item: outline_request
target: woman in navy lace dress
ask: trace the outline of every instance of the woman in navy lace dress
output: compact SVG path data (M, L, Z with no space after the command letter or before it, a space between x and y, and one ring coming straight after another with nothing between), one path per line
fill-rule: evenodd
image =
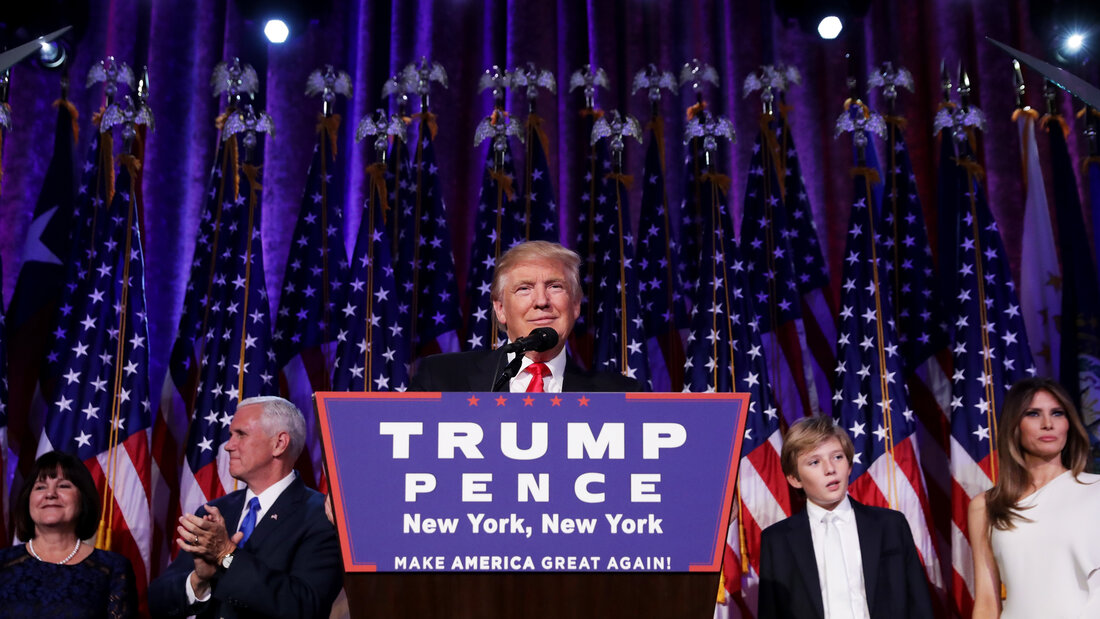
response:
M37 460L12 509L15 532L19 539L27 540L26 544L0 550L0 617L112 618L128 618L137 615L137 600L134 575L129 560L118 554L98 549L81 541L95 536L100 516L98 494L91 476L79 459L57 451L44 454Z

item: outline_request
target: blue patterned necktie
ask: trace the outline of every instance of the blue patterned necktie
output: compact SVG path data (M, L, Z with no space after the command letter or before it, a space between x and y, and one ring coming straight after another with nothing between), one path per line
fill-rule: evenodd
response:
M238 547L242 547L251 535L256 525L257 515L260 509L258 497L253 497L248 504L248 510L240 526L239 530L244 534L238 545Z

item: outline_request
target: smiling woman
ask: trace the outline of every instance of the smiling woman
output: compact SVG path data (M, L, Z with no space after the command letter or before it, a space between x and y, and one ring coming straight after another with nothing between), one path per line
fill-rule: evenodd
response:
M38 458L12 508L16 536L27 543L0 550L0 614L4 617L129 617L137 615L137 600L133 570L127 559L115 553L97 549L81 540L95 537L100 515L98 496L92 477L81 461L71 455L56 451L47 453Z

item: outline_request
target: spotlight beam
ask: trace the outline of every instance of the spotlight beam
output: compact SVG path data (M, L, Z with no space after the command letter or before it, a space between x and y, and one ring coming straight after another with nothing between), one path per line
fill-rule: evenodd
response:
M0 72L4 71L18 63L24 59L40 51L43 43L48 43L63 35L70 30L73 26L67 26L56 31L40 37L0 54Z
M1093 85L1065 70L1045 62L1012 47L986 36L987 40L1030 67L1061 88L1080 98L1083 102L1095 108L1100 108L1100 89Z

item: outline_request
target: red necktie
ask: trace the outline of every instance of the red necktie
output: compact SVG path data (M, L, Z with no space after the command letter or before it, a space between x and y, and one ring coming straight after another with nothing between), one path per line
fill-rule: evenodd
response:
M532 378L526 390L528 392L544 392L544 376L550 376L551 372L546 364L541 362L537 362L529 365L525 371L532 374Z

